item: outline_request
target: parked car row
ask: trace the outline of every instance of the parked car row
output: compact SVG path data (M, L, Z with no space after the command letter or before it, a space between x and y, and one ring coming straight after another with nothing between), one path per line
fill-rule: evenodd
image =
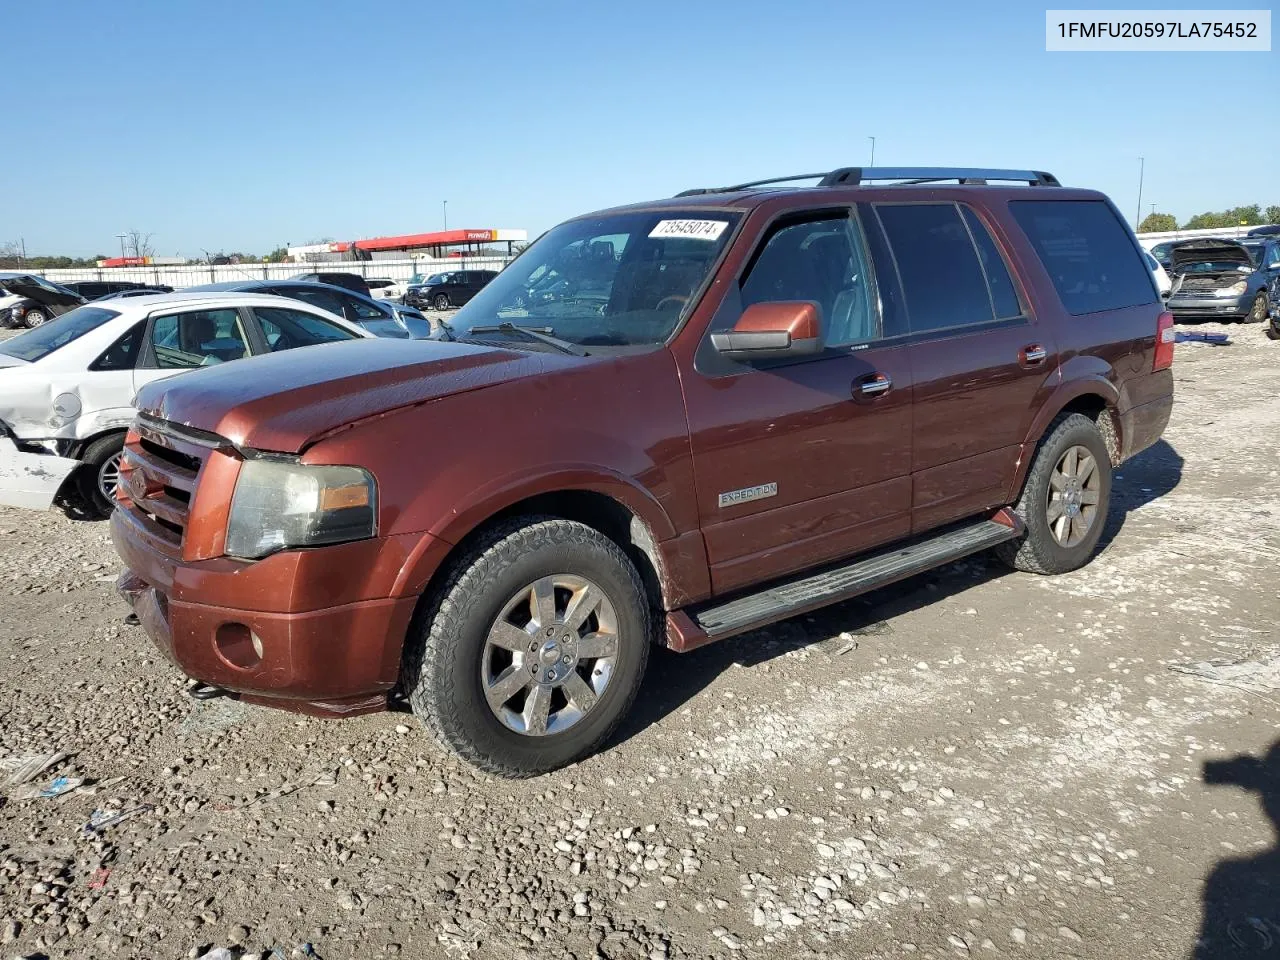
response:
M321 343L374 336L366 328L339 318L333 311L298 300L245 292L210 290L103 299L81 305L0 344L0 503L47 509L56 497L76 514L104 517L112 510L125 434L134 416L133 397L146 384L194 369Z

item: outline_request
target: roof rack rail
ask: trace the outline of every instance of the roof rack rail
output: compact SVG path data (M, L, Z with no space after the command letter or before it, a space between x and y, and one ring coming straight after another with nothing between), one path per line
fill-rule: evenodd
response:
M1055 175L1043 171L987 168L918 167L872 168L848 167L834 170L824 176L818 186L855 185L868 181L896 180L911 183L922 183L955 180L963 184L984 184L991 180L1021 182L1034 186L1061 186Z
M1062 186L1055 176L1044 171L985 168L915 167L875 168L845 167L825 173L815 173L763 179L730 186L713 188L696 188L680 192L676 196L681 197L734 192L765 185L817 178L819 187L840 186L855 186L870 181L899 181L909 184L919 184L954 180L964 185L981 185L991 181L1024 182L1032 186Z

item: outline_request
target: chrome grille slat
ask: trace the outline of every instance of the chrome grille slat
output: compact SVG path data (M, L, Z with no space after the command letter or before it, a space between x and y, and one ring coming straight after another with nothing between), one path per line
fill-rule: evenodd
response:
M147 533L153 542L176 554L180 554L189 516L190 502L195 490L200 471L212 451L229 444L212 434L178 429L157 418L140 415L133 426L138 438L126 444L122 465L121 489L129 518Z

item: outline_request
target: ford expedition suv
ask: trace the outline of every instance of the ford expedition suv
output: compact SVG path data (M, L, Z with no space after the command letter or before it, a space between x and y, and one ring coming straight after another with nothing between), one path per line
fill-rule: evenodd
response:
M142 388L121 468L112 538L127 567L118 587L157 646L208 693L332 716L376 711L404 698L441 741L484 770L529 776L575 761L602 745L636 698L653 643L682 652L873 589L977 551L992 549L1018 569L1048 575L1077 569L1095 553L1108 511L1114 466L1157 441L1171 416L1173 331L1135 238L1106 197L1037 172L940 168L840 169L824 175L709 189L582 216L549 230L428 341L363 340L249 359ZM564 293L529 301L530 278L561 272ZM579 296L584 269L608 291Z

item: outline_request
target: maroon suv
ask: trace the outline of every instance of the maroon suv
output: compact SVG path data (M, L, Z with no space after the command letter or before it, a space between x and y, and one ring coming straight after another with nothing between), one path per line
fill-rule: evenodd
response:
M1173 330L1135 239L1107 198L1032 170L838 169L806 187L796 178L708 190L577 217L544 234L429 341L368 340L291 350L144 386L125 456L112 536L128 568L119 585L156 644L207 692L335 716L384 709L399 696L452 748L484 769L519 777L570 763L600 746L636 699L651 643L683 651L855 595L988 547L1022 570L1059 574L1091 559L1107 514L1114 466L1158 439L1171 414Z

